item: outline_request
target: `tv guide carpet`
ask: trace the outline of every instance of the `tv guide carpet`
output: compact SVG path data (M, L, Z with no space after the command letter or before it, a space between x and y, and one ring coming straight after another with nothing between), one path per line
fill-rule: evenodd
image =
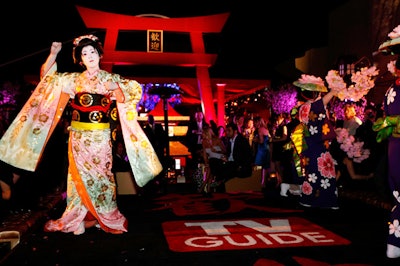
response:
M273 191L250 191L230 193L215 193L209 198L197 193L191 184L172 184L161 193L151 193L140 195L119 195L118 200L119 208L129 220L129 232L119 235L108 234L96 228L87 229L83 235L76 236L71 233L49 233L43 231L43 225L46 220L60 217L65 207L65 200L60 200L49 208L28 230L22 234L18 243L1 259L1 265L101 265L174 266L191 266L236 265L240 266L289 265L320 266L331 265L354 265L400 265L400 259L386 259L386 241L388 209L379 207L348 197L341 197L340 210L324 210L303 208L298 205L296 199L282 197Z

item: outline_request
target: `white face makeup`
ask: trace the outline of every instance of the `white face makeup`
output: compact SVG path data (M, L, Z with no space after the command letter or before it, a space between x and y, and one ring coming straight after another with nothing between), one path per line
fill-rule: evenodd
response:
M89 69L98 68L99 66L100 57L98 52L93 46L89 45L82 48L81 56L83 64L85 65L87 69Z

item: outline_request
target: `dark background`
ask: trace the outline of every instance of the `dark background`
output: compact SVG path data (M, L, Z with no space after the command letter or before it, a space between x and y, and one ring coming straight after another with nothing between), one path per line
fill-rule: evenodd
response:
M282 62L303 56L306 51L312 48L324 47L328 44L329 30L329 15L331 11L347 2L347 0L305 1L266 1L244 0L164 1L159 0L149 1L128 1L124 0L102 1L76 0L62 0L60 1L29 1L22 3L18 1L8 1L2 4L0 20L2 31L2 53L0 53L0 77L12 78L24 75L38 75L40 66L47 56L52 41L61 41L65 43L64 49L59 56L59 60L65 61L59 65L59 70L69 70L72 66L71 47L71 40L79 35L90 33L93 29L87 29L77 11L76 5L114 13L131 15L152 14L162 15L173 18L208 15L229 12L230 16L220 35L211 37L208 48L219 55L214 66L210 68L210 77L235 78L264 79L280 78L274 67ZM140 66L133 70L133 75L145 75L146 70L156 76L161 72L168 75L167 69L151 68L147 66ZM179 49L179 37L176 42L168 45Z

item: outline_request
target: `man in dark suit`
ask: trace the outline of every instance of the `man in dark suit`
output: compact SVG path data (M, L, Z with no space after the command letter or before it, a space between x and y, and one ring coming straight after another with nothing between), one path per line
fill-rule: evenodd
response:
M250 177L252 174L253 163L252 156L252 150L250 145L247 139L243 135L238 132L238 126L234 123L229 123L226 127L226 134L229 140L227 147L227 152L226 161L224 165L224 182L235 177L243 178Z
M186 145L188 149L188 150L191 154L193 166L194 167L199 163L202 158L202 138L201 140L202 133L202 129L206 124L206 122L203 113L200 111L196 111L192 120L190 121L186 135Z
M147 136L155 151L161 163L164 165L165 161L165 156L164 152L166 147L167 144L168 146L168 139L165 131L163 127L160 123L156 123L153 115L149 114L151 115L148 115L148 120L146 125L144 125L143 130Z

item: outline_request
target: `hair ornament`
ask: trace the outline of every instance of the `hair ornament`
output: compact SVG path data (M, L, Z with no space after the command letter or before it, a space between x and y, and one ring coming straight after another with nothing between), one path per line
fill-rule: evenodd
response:
M91 34L87 35L83 35L78 37L74 39L73 44L75 47L79 45L80 41L84 39L90 39L95 42L99 41L98 37L95 36Z
M311 75L303 74L300 76L302 77L297 80L293 82L294 85L301 88L302 90L315 91L323 92L327 92L327 89L325 85L323 80L319 77L318 77Z
M392 40L397 38L400 37L400 25L399 25L393 29L392 32L391 31L388 35L388 36L391 40L392 38Z
M397 25L387 36L390 38L384 42L379 46L378 51L382 52L384 54L389 54L391 55L400 54L400 25Z

